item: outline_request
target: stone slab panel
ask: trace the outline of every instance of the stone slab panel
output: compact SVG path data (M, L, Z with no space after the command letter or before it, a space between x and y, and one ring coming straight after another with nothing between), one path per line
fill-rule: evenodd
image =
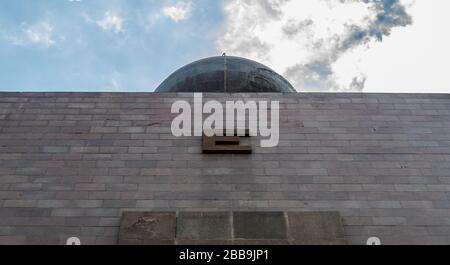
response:
M344 230L340 214L337 212L287 212L289 227L289 239L296 244L318 244L322 245L337 244L341 244L345 243L345 239Z
M196 240L214 240L218 241L231 240L232 236L231 219L231 212L180 212L177 221L177 239L189 241Z
M287 230L286 228L286 224L283 212L236 212L233 214L234 232L234 239L245 239L254 240L263 239L267 240L278 239L287 239L286 234Z
M124 212L122 220L119 235L119 245L165 245L169 244L171 245L175 243L176 229L176 213L166 213L162 212L160 213L138 212Z

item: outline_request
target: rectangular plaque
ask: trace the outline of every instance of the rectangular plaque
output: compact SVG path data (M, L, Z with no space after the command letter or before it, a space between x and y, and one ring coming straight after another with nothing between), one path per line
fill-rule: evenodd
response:
M211 137L203 135L203 153L208 154L252 154L252 146L245 146L240 144L240 138L236 129L233 136L219 136L215 135ZM245 137L249 137L249 130L245 130ZM223 134L222 132L221 135L225 135L227 130L223 130Z

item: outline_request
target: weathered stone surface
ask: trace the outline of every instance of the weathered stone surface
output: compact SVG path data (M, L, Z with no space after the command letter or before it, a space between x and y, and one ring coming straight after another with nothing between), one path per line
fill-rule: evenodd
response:
M220 241L232 240L232 235L231 212L182 212L178 214L177 225L177 240L197 240L206 241L211 240Z
M81 236L82 243L110 243L112 238L117 238L118 224L103 220L119 220L123 211L280 211L299 212L336 211L342 215L346 241L352 244L365 244L369 236L378 236L383 243L450 244L449 216L450 166L450 94L343 94L305 93L273 94L204 94L204 100L220 101L258 99L280 101L280 145L274 148L260 148L258 137L241 138L243 144L251 144L253 151L252 155L202 154L202 137L174 138L171 133L171 103L182 98L192 102L193 94L113 93L0 93L0 243L55 243L55 237L65 244L64 227L81 231L95 231L96 236ZM41 238L36 238L36 234L46 234Z
M234 239L247 239L249 240L262 239L268 240L273 239L287 239L287 234L286 223L283 212L236 212L233 214L234 234Z
M177 245L185 245L202 246L206 246L229 245L233 245L233 241L231 240L191 240L177 239Z
M239 245L246 246L250 245L263 246L273 246L271 245L278 246L285 246L290 245L290 244L289 240L285 239L271 239L273 240L267 239L262 239L256 240L252 239L248 240L239 239L235 239L233 242L233 245Z
M309 246L327 246L327 245L331 246L335 246L348 245L348 241L345 239L311 239L307 240L293 240L289 241L289 244L292 245L297 245L302 246L300 245Z
M343 245L347 244L341 219L340 214L335 212L208 212L178 212L171 215L167 213L125 213L121 225L119 244L167 244L190 245ZM172 227L171 220L177 215L176 227ZM170 226L160 225L169 217ZM175 236L173 230L177 231Z
M337 212L287 212L289 228L288 236L290 240L296 244L345 244L345 234L340 214Z
M176 229L176 213L154 213L124 212L122 220L119 235L119 244L124 245L160 245L173 244L175 243Z

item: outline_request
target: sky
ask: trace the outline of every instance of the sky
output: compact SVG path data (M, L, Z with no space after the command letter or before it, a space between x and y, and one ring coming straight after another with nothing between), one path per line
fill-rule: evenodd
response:
M313 92L381 92L404 93L450 93L450 77L448 73L450 58L450 15L450 1L444 0L191 0L0 0L0 91L32 91L151 92L175 70L197 59L220 55L225 51L228 55L245 57L267 65L288 79L298 91Z

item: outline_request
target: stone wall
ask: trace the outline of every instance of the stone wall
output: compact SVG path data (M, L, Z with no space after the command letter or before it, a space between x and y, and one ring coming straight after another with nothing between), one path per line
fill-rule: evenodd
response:
M119 245L313 245L347 245L345 238L341 215L336 212L252 212L245 211L227 212L209 211L205 212L190 212L123 212L118 241Z
M126 211L338 211L343 218L346 240L351 244L364 244L369 236L377 236L386 244L450 244L450 95L409 94L209 94L204 96L220 100L262 98L280 100L281 138L277 148L260 148L258 138L252 139L254 155L202 155L200 138L173 138L169 126L174 115L170 114L171 104L178 98L190 99L192 94L34 93L0 93L0 244L64 244L68 237L79 236L83 244L117 244L121 214Z

